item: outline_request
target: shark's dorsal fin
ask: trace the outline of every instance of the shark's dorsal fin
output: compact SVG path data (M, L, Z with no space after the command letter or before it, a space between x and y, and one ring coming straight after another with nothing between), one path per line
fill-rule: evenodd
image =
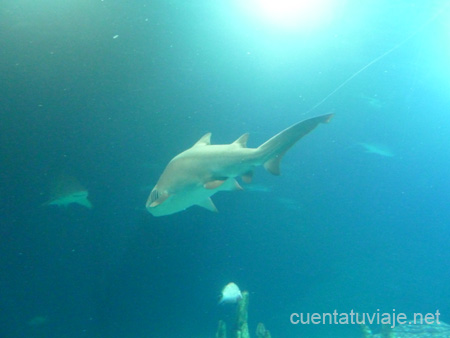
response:
M249 137L249 133L246 133L242 135L231 144L235 144L240 146L244 148L248 147L247 146L247 142Z
M208 133L203 136L195 143L193 147L199 146L210 145L210 143L211 133Z
M212 198L208 198L201 201L202 202L197 203L197 205L202 207L213 212L218 212L218 210L211 199Z

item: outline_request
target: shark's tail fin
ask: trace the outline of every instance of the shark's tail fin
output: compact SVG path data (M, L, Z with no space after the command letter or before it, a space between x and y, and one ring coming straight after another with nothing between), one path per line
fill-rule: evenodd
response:
M274 175L280 175L280 163L283 156L297 141L317 127L318 124L323 123L327 123L333 116L333 114L327 114L308 119L295 124L282 131L261 145L258 149L261 155L265 169Z

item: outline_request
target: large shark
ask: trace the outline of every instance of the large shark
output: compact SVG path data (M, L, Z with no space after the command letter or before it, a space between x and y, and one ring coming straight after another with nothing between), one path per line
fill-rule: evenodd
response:
M78 204L90 209L92 208L92 205L88 198L88 193L87 189L82 186L75 177L70 176L62 175L55 181L52 187L50 194L51 195L50 200L43 204L45 206L55 205L59 207L67 207L71 204Z
M275 175L280 175L280 162L283 156L297 141L317 127L321 123L327 123L334 114L328 114L311 118L295 124L274 136L257 148L247 148L246 145L249 134L244 134L231 144L221 145L210 145L211 132L202 137L190 148L176 156L169 162L149 196L146 205L147 210L154 216L161 216L176 213L195 205L203 207L211 211L218 212L210 197L220 191L243 190L234 177L241 176L244 182L250 182L253 174L253 169L257 166L263 165L266 170Z

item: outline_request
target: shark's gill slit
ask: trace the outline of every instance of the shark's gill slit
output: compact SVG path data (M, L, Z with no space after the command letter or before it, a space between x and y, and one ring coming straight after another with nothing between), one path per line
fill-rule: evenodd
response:
M155 190L152 190L150 198L150 202L152 203L158 199L159 197L159 193L157 189L153 189Z

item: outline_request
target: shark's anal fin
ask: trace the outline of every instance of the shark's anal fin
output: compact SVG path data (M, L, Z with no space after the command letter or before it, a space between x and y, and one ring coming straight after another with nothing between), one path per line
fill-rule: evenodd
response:
M197 204L197 205L202 207L213 212L218 212L218 210L211 199L212 198L208 198L198 203Z

